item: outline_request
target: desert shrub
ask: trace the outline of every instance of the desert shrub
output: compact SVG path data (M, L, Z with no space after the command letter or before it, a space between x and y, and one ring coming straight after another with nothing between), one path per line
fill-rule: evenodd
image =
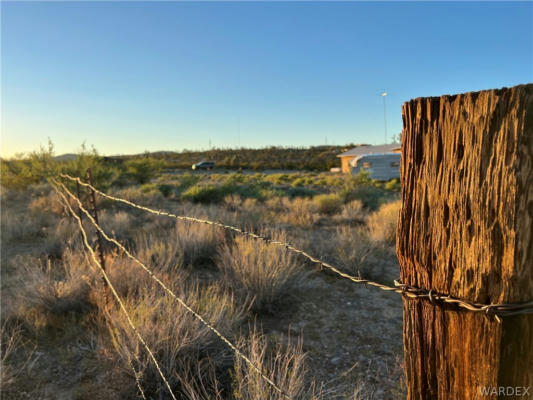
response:
M77 176L85 178L87 169L90 168L93 176L93 183L98 187L104 190L120 177L120 171L118 166L109 164L105 162L103 157L99 156L95 149L88 150L84 145L82 145L75 159L67 161L59 161L54 158L54 147L50 140L47 147L42 147L37 151L32 152L27 155L22 155L18 159L6 160L2 160L0 163L2 171L0 178L2 185L12 189L23 190L33 184L44 182L47 177L55 177L60 172L64 172L73 176Z
M361 201L364 207L370 210L376 210L382 202L384 198L384 190L369 184L362 184L364 185L357 186L350 190L349 191L341 192L341 196L343 196L346 202L357 200Z
M185 264L196 266L208 263L216 256L218 246L224 238L223 233L220 229L212 226L202 224L185 222L177 222L175 230L171 239L175 242L176 249L183 259Z
M286 190L286 195L292 198L297 197L312 197L318 193L314 190L308 188L302 187L291 187Z
M58 194L54 191L50 191L48 194L39 196L31 201L29 207L30 211L35 214L43 212L49 212L57 215L61 215L64 211L64 207L62 202Z
M224 235L220 229L212 226L197 223L180 222L176 223L175 240L178 251L182 256L185 264L197 266L208 263L216 256L217 250L217 246L223 241Z
M370 238L375 241L390 245L394 245L396 237L396 232L398 216L401 205L401 201L400 200L388 203L381 206L379 210L369 215L367 222Z
M161 193L155 190L143 191L142 186L131 186L126 188L120 189L111 189L109 192L110 195L122 198L138 204L146 205L151 204L160 203L163 199Z
M337 194L325 194L314 196L313 200L316 205L319 212L323 214L334 214L340 211L343 201Z
M182 193L181 198L185 200L191 201L197 203L215 203L219 202L223 200L225 196L229 194L229 190L225 187L212 184L198 184L190 187Z
M224 204L228 210L235 211L239 209L243 203L242 199L239 195L233 194L224 197Z
M173 186L166 184L159 184L158 187L159 192L165 197L169 197L173 192L174 189Z
M291 177L287 174L270 174L265 177L266 180L273 183L278 185L282 184L286 184L290 182L291 182ZM293 175L295 174L290 174Z
M385 183L384 187L386 190L393 191L399 191L401 188L400 180L395 178Z
M173 193L175 188L173 185L160 183L146 183L141 186L141 191L144 193L150 193L154 194L159 193L164 197L168 197Z
M81 238L78 225L72 218L62 218L57 221L54 228L47 230L48 252L49 255L54 255L59 257L63 251L64 247L68 246L74 248L78 243L81 244ZM50 253L51 248L55 250L55 254Z
M99 216L99 222L102 228L107 234L115 237L118 239L124 239L128 237L131 231L134 227L134 220L132 216L128 213L124 211L103 210Z
M341 226L336 229L334 242L336 247L333 252L335 261L344 270L352 274L359 275L365 278L377 278L381 276L383 272L379 258L379 252L363 229L359 228L354 228L346 226Z
M216 257L217 251L217 246L224 241L224 232L214 226L184 221L177 221L173 230L157 231L153 233L142 233L136 236L134 240L136 244L136 251L141 260L157 264L160 270L166 272L169 266L173 271L178 266L204 266L208 264Z
M193 175L188 172L178 177L179 187L182 190L186 189L191 186L195 184L200 180L200 176L198 175Z
M50 140L47 147L40 146L40 150L31 153L26 156L22 156L17 159L9 160L1 160L0 164L1 168L1 172L0 177L2 186L12 189L19 190L25 189L30 185L40 182L47 177L56 175L59 170L59 164L53 160L54 148Z
M162 371L175 392L187 391L183 386L183 381L207 379L208 367L210 363L219 368L225 365L229 357L228 348L214 333L174 300L168 296L162 296L162 292L151 286L147 286L135 296L128 296L124 302L132 320L149 347L156 355ZM114 307L109 310L110 317L106 322L113 339L114 356L125 368L129 368L130 359L139 373L142 386L149 396L166 393L166 389L151 359L139 342L136 335L131 329L124 315L118 307ZM231 336L244 317L244 308L235 304L231 296L214 286L201 289L196 285L190 286L174 281L172 286L176 294L226 336Z
M26 328L36 333L42 328L49 326L55 320L55 316L71 312L83 312L89 309L91 305L89 296L90 286L94 279L94 274L81 252L75 252L68 250L63 253L63 260L53 263L49 260L45 262L34 259L20 265L20 273L18 277L18 284L20 288L17 309L18 318L24 322Z
M278 212L283 210L287 208L282 202L283 197L273 197L266 199L264 203L265 208L271 211ZM286 198L286 199L290 204L290 199Z
M281 247L242 237L237 237L234 244L226 244L220 252L218 263L219 268L223 271L225 283L243 298L253 298L253 309L258 312L266 311L270 312L288 296L301 278L305 275L304 267L294 254ZM288 241L285 233L266 232L266 236L273 236L280 241Z
M43 228L47 224L46 215L40 214L40 213L32 215L33 214L18 213L2 212L1 223L1 230L2 240L8 242L25 240L35 238L44 235Z
M23 373L31 358L31 352L29 357L25 357L22 361L16 362L14 359L16 354L26 346L28 342L23 336L23 330L22 326L18 324L14 324L9 321L3 321L0 328L1 347L0 364L0 392L8 391L16 381L19 376Z
M363 221L365 214L363 208L363 203L359 200L353 200L348 203L342 206L342 210L340 216L345 219L349 221Z
M300 177L292 181L292 186L297 187L301 187L305 185L307 181L304 177Z
M278 221L301 227L309 227L318 221L319 217L317 214L316 205L312 199L297 197L292 200L287 197L283 197L279 202L281 208L276 208L278 213L274 218Z
M314 385L306 379L307 371L305 365L305 355L303 351L303 342L301 338L294 344L290 342L285 346L278 344L269 346L266 337L256 329L253 329L248 337L241 337L238 343L238 347L244 350L254 365L258 366L286 395L293 399L317 399L321 397L314 389ZM242 360L236 357L235 364L232 374L232 386L233 398L245 400L280 400L286 398L265 381L255 370Z
M136 158L128 160L124 162L125 173L127 177L131 179L135 182L141 184L147 183L153 178L159 174L163 166L162 162L153 158L148 157L146 158Z

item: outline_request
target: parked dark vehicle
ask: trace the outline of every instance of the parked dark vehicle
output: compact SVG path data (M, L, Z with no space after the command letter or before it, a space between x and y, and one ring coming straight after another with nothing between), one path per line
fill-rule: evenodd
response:
M210 170L214 168L215 167L215 163L213 162L203 161L192 165L192 169L195 170L202 170L200 169Z

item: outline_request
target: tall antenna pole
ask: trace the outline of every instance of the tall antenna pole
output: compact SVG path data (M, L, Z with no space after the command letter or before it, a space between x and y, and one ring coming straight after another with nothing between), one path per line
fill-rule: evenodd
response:
M383 99L384 113L384 129L385 141L385 145L387 142L387 129L386 110L386 97L388 93L387 92L383 92L382 95Z

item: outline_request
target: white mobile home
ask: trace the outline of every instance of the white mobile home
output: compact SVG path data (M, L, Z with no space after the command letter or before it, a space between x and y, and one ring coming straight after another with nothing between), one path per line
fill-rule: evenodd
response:
M352 167L351 163L355 160L354 159L360 156L372 154L395 153L401 153L401 145L398 143L393 143L389 144L379 145L374 146L365 144L355 145L357 146L336 156L341 159L341 164L342 172L347 173L352 173Z
M391 152L386 153L382 153L364 154L357 156L352 160L350 161L351 171L354 175L362 171L368 171L371 179L385 181L396 178L400 178L400 169L401 153Z

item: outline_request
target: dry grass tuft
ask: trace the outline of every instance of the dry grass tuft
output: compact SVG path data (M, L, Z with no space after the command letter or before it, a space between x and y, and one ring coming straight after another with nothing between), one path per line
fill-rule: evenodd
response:
M20 289L16 307L18 318L24 321L27 329L37 332L42 328L48 326L54 320L54 316L71 312L84 312L91 307L89 294L91 286L94 281L94 274L81 253L68 250L63 255L63 259L57 263L52 263L49 259L46 263L35 259L31 262L20 265L20 274L18 280Z
M217 246L224 241L224 232L219 228L214 226L188 222L181 222L177 222L174 234L176 238L172 238L175 242L176 249L178 253L183 258L183 262L187 265L199 266L209 264L216 257L217 251Z
M350 222L359 222L364 221L365 213L363 209L363 203L359 200L353 200L343 206L340 214L341 218L342 218Z
M339 212L343 203L343 199L339 195L331 193L332 194L326 194L318 195L313 198L313 202L316 204L317 208L320 213L325 214L331 215Z
M399 212L401 205L401 200L391 202L383 205L375 212L368 216L367 224L370 238L374 241L388 245L395 245L397 223Z
M276 197L268 199L265 203L266 209L270 211L271 219L277 223L281 223L305 228L310 227L318 221L319 217L317 213L316 205L312 199L307 198L297 197L292 200L287 197Z
M55 191L50 191L48 194L40 196L32 200L29 205L30 211L36 214L43 212L49 212L56 215L60 215L64 213L65 209L59 197Z
M108 233L120 240L129 237L135 227L135 221L131 215L124 211L116 211L104 210L99 213L99 222L102 228Z
M43 227L46 225L47 221L44 214L38 214L38 217L35 218L30 214L12 213L5 211L7 212L2 212L1 219L1 232L2 240L9 242L27 240L38 237L43 235Z
M272 381L285 393L292 399L318 399L319 395L315 393L313 385L306 380L305 356L303 350L303 341L301 337L295 345L290 343L286 346L275 345L273 349L269 349L266 337L254 328L248 338L241 338L238 344L239 348L243 349L253 363L261 368ZM265 381L259 374L240 359L236 357L232 380L233 398L243 400L285 400L286 398Z
M29 341L24 338L22 326L18 324L13 324L7 321L3 321L0 327L0 346L1 350L0 359L0 393L9 391L14 387L17 380L22 374L29 371L34 363L33 350L29 351L27 349Z
M243 298L253 298L253 310L258 311L271 311L288 296L299 280L306 276L306 271L302 263L298 260L296 255L280 247L242 237L236 237L233 245L229 244L225 245L220 253L218 265L224 274L226 284ZM288 241L285 233L267 232L266 235L281 241Z
M374 279L383 276L383 264L380 258L382 251L375 246L363 229L346 226L341 226L336 229L335 236L335 250L330 252L334 255L336 261L342 269L352 274L359 275L364 278Z
M173 389L179 392L195 393L195 390L209 382L212 368L220 368L228 364L231 358L227 348L213 332L203 325L181 306L167 296L163 296L160 290L146 286L135 296L127 296L125 303L133 322L151 349L156 355L162 371ZM131 358L136 370L139 372L143 388L150 394L165 393L166 389L152 361L132 331L119 307L110 308L107 323L116 357L126 369L130 367L127 359ZM209 321L225 335L230 336L240 323L246 310L235 304L232 297L215 285L201 289L198 285L188 286L175 282L173 286L173 291L183 298L187 304ZM189 386L182 384L187 381Z

